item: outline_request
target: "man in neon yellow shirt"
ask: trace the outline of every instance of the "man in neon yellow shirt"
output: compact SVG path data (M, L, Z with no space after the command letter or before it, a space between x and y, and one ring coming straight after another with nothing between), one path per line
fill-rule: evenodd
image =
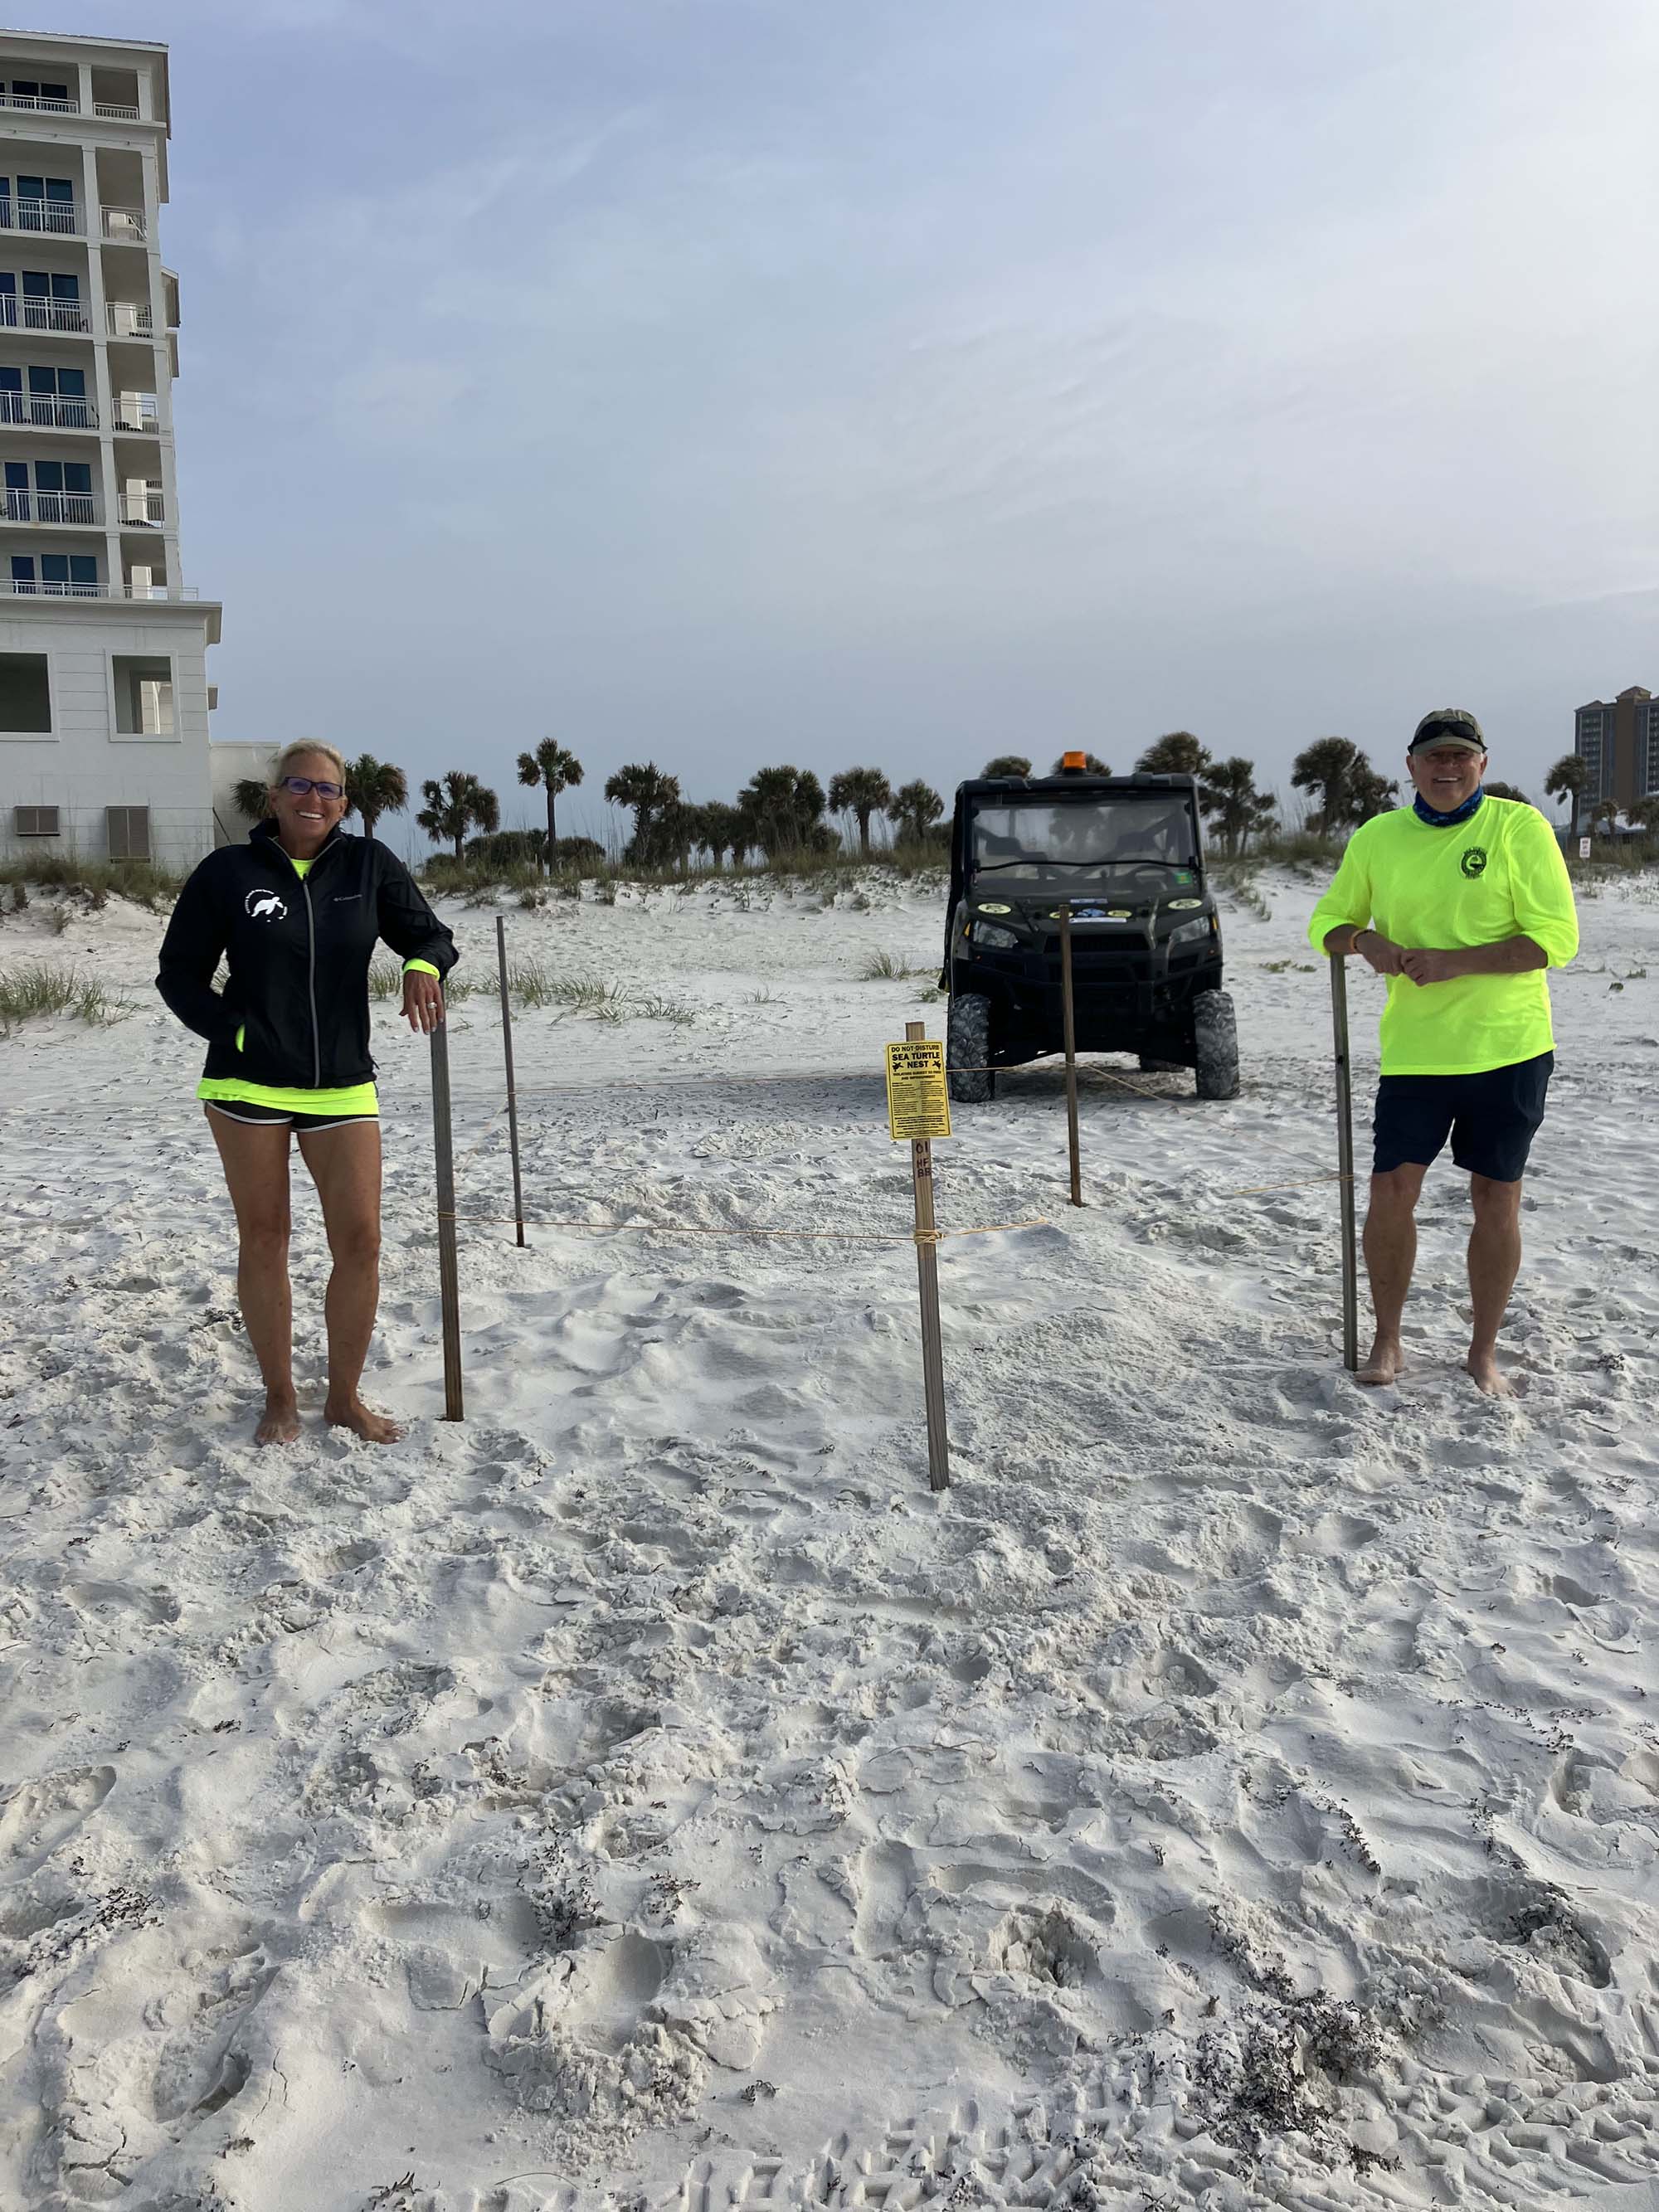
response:
M1376 1115L1374 1168L1364 1243L1376 1322L1375 1343L1358 1379L1370 1384L1392 1384L1405 1368L1400 1329L1416 1255L1415 1209L1427 1170L1450 1137L1455 1164L1470 1174L1474 1224L1468 1255L1474 1325L1466 1368L1486 1394L1508 1394L1496 1359L1496 1338L1521 1262L1520 1201L1528 1151L1542 1120L1554 1045L1545 969L1572 960L1579 941L1570 879L1553 831L1534 807L1484 795L1486 744L1475 717L1459 708L1426 715L1414 733L1406 758L1415 803L1366 822L1352 836L1333 884L1315 911L1309 933L1315 948L1344 957L1357 953L1389 981Z

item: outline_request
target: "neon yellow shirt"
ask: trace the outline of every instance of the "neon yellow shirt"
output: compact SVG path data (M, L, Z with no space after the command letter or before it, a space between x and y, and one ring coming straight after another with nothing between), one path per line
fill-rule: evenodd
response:
M1427 823L1409 805L1376 817L1354 832L1331 887L1315 909L1308 934L1316 951L1338 926L1373 928L1406 948L1453 950L1493 944L1522 934L1538 944L1551 967L1565 965L1578 950L1578 929L1570 880L1557 839L1543 816L1528 804L1487 797L1468 821L1443 828ZM1387 979L1388 1001L1380 1023L1383 1074L1464 1074L1512 1065L1553 1050L1553 1037L1547 974L1536 969L1525 973L1474 975L1422 987L1402 976Z
M197 1098L209 1102L251 1103L290 1113L378 1115L378 1094L374 1082L329 1088L304 1088L264 1085L240 1079L204 1078L198 1084ZM440 971L430 963L413 958L404 961L403 973L417 972L438 975ZM279 846L301 879L304 879L314 862L295 859ZM235 1042L239 1053L244 1047L245 1028L238 1027Z

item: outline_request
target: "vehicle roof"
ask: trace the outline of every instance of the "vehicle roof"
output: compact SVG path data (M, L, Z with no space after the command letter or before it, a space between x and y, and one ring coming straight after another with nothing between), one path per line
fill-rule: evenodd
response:
M1188 774L1138 774L1107 776L1077 772L1044 776L966 779L957 787L957 799L983 795L1009 796L1030 793L1046 799L1054 794L1102 793L1106 795L1143 796L1162 792L1196 793L1199 781Z

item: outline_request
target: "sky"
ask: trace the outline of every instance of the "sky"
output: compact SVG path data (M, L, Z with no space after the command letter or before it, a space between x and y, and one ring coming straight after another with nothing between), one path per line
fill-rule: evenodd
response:
M427 775L463 766L498 789L507 823L541 817L514 774L518 751L554 734L587 769L560 826L605 836L604 779L624 762L653 759L695 799L731 795L758 765L876 766L948 792L993 753L1088 747L1121 769L1161 731L1186 727L1283 791L1301 746L1337 732L1394 769L1421 714L1459 703L1481 717L1498 775L1538 795L1581 702L1659 678L1659 167L1652 127L1659 9L1623 0L38 0L31 27L148 37L170 44L174 132L162 257L181 274L181 379L175 391L185 578L224 603L216 736L278 743L312 734Z

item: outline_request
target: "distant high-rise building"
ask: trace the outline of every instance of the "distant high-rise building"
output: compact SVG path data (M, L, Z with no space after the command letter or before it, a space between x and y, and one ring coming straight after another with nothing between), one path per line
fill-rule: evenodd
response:
M88 859L135 859L185 867L215 845L205 650L219 636L220 609L181 582L172 398L177 365L178 279L160 258L160 210L167 198L168 78L166 47L150 42L0 31L0 852L72 848Z
M1576 710L1574 751L1586 763L1585 805L1611 798L1623 809L1648 793L1659 793L1659 701L1644 687L1632 686L1620 693L1614 702L1593 702Z

